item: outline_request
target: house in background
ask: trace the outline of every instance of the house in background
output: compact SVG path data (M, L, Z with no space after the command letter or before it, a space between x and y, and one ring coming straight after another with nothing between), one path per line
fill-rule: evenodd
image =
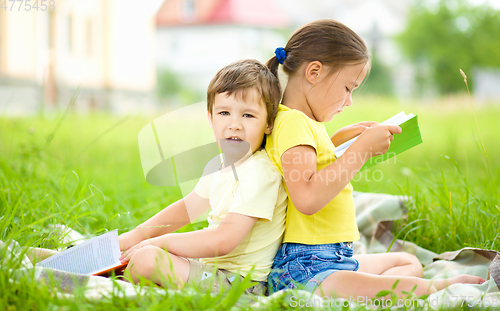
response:
M371 50L391 69L395 93L402 98L415 95L414 67L403 58L392 37L404 28L411 3L407 1L389 0L347 0L343 1L313 0L150 0L139 3L131 0L57 0L53 11L17 10L18 2L12 11L0 9L0 115L30 114L43 109L48 110L65 109L78 87L80 92L74 107L79 111L102 109L121 114L157 110L156 85L156 72L168 71L174 74L176 80L203 95L210 80L220 68L238 59L251 58L266 62L273 54L276 47L283 46L294 30L311 21L323 18L333 18L346 24L362 36ZM497 98L496 83L489 86L482 82L474 84L483 87L473 91L478 99ZM476 70L478 81L485 75Z
M66 107L79 87L80 92L75 104L75 109L79 111L102 109L120 113L138 112L154 105L154 91L156 86L155 63L155 13L161 3L156 0L143 3L128 0L124 1L114 0L57 0L52 11L32 10L0 10L0 112L12 115L34 113L43 109L54 109Z
M157 62L158 70L167 70L173 73L180 79L182 83L203 94L211 80L218 70L234 61L247 58L256 59L265 63L274 53L275 48L286 44L287 36L282 34L282 30L287 26L287 18L280 8L271 0L165 0L157 15Z

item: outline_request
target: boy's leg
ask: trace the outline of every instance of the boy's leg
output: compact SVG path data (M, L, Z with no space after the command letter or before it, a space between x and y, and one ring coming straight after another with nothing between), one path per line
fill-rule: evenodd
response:
M418 277L423 277L423 269L421 264L417 257L411 254L403 252L396 252L394 253L371 254L361 255L355 255L352 257L359 261L359 267L358 272L362 272L370 274L381 275L413 276Z
M210 290L213 293L218 293L222 290L226 291L231 289L233 283L238 281L242 282L244 278L242 275L222 269L218 269L210 264L206 264L200 261L188 258L190 265L190 269L188 281L200 289L204 291ZM245 294L265 295L266 287L262 282L252 281L257 283L257 284L246 289Z
M135 283L139 282L141 278L145 278L159 285L166 287L171 284L182 285L187 282L190 270L190 265L187 259L171 254L160 248L150 245L137 250L132 257L127 267L131 274L132 278Z
M362 297L367 299L371 299L375 297L377 293L383 290L390 290L398 279L399 281L394 291L399 297L403 298L407 296L403 291L410 292L415 288L414 293L418 296L433 293L455 283L481 284L485 280L480 277L465 275L459 275L448 279L436 280L423 279L418 277L407 276L377 275L360 272L348 271L338 271L328 276L313 293L322 296L327 296L335 298L357 299L357 297Z
M33 264L34 265L39 262L60 252L57 252L59 251L49 249L32 247L27 247L26 252L26 254L30 260Z
M135 283L139 282L142 277L148 280L164 287L173 284L181 286L190 281L205 290L209 287L212 287L211 291L217 294L222 286L226 290L230 289L232 283L236 278L243 279L243 277L238 274L223 270L218 270L211 265L204 264L196 260L188 259L171 254L158 247L150 245L137 250L132 257L127 267ZM245 293L250 294L264 294L265 288L261 283L246 289Z

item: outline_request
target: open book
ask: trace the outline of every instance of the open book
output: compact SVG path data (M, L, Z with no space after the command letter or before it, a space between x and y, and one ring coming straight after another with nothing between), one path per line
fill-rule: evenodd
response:
M100 235L52 256L36 264L35 266L46 267L79 274L90 275L106 275L115 270L124 269L128 263L122 263L119 259L121 254L120 249L117 230L113 230L104 234Z
M383 125L396 125L400 126L402 130L402 134L395 134L393 139L387 152L384 154L372 157L363 166L360 171L371 167L386 160L423 142L418 124L418 117L411 113L407 115L403 112L401 112L381 123ZM340 157L347 149L359 136L358 136L342 144L335 149L335 156Z

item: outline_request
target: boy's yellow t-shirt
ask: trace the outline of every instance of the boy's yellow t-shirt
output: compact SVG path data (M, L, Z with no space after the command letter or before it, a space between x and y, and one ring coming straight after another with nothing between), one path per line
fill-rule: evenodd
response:
M223 269L246 276L253 266L252 281L265 281L271 269L272 262L282 242L286 213L287 195L282 182L282 177L270 161L265 150L259 150L243 163L232 170L220 171L219 167L221 162L219 156L210 161L206 168L204 175L199 181L195 188L195 193L204 198L208 198L212 209L209 213L208 222L208 228L216 228L227 214L231 212L258 218L251 230L237 247L227 255L211 258L203 258L199 260L204 263L214 265L219 269Z
M335 198L319 211L312 215L304 215L296 209L289 195L285 231L283 243L316 244L325 244L356 241L360 238L355 216L355 209L352 194L353 189L350 182ZM281 157L283 153L294 146L303 145L310 145L316 150L317 158L317 172L336 160L334 152L335 148L323 124L311 119L302 112L280 104L272 133L266 137L266 150L271 161L283 176ZM288 190L284 181L287 194Z

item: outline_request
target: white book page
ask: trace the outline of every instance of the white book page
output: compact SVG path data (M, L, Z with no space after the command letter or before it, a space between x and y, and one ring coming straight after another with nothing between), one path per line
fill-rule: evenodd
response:
M340 157L347 149L357 138L358 137L355 137L337 147L335 150L335 153L336 157Z
M117 229L91 239L50 257L36 264L36 266L45 267L81 274L89 275L112 268L120 264L120 250Z
M403 112L400 112L400 113L388 119L381 123L381 124L386 125L399 125L414 117L414 115L415 114L411 113L407 115Z
M380 123L380 124L385 125L399 125L414 117L413 113L406 115L404 111L401 112L386 120ZM341 156L347 149L359 136L357 136L346 142L342 144L335 149L335 154L337 158Z

